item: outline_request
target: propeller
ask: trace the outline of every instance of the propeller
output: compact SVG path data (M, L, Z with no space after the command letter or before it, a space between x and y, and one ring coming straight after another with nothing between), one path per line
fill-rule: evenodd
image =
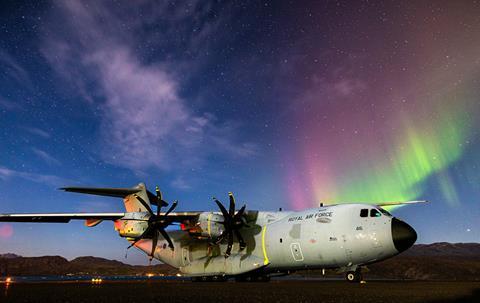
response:
M168 218L168 215L175 209L178 204L178 201L174 201L168 210L161 216L161 207L169 204L162 199L162 195L157 185L156 190L156 194L155 198L157 203L156 213L154 213L148 203L139 196L134 193L134 196L147 210L150 214L148 221L148 225L146 229L141 236L136 239L129 247L129 248L135 245L139 240L147 238L152 238L152 247L150 255L149 253L150 258L153 258L153 255L158 242L158 232L163 236L168 243L170 249L174 250L174 246L172 241L165 229L171 223Z
M229 198L230 202L228 211L219 200L214 197L213 199L218 206L224 218L224 222L220 222L224 225L225 230L224 231L217 241L218 244L226 238L227 240L227 249L225 253L225 258L228 258L230 256L232 248L235 235L239 242L240 250L242 250L247 246L242 236L239 231L243 227L248 227L245 221L244 216L246 205L242 206L240 210L235 213L235 199L232 193L229 191Z

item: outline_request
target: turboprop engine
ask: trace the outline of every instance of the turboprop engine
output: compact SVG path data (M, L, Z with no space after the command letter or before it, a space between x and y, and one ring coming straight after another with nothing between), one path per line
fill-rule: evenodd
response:
M204 212L199 215L196 225L188 229L190 234L202 238L211 239L212 242L216 242L216 240L225 232L225 228L222 222L224 222L224 218L222 215L211 212Z
M141 236L145 230L147 228L148 224L147 222L142 222L126 220L118 220L114 222L115 229L119 234L122 238L123 237L127 238L127 240L133 240Z
M121 237L124 237L130 240L136 239L142 236L148 226L148 215L140 213L127 213L126 216L121 219L114 221L114 227Z
M213 199L221 211L221 215L210 212L200 214L196 224L192 228L188 228L189 232L201 238L210 238L212 242L216 243L227 242L227 248L225 252L225 259L230 256L234 240L234 236L236 237L239 243L240 250L242 250L246 247L246 243L241 235L240 230L244 227L248 227L245 216L246 205L242 206L237 212L235 209L235 200L233 193L229 192L229 209L227 210L219 200L214 197Z

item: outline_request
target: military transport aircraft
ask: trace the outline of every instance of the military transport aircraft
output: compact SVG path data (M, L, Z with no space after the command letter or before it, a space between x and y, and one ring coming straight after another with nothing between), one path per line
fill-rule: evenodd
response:
M381 206L418 203L427 201L390 202L374 205L352 204L322 205L318 207L301 211L259 211L247 210L245 204L237 211L233 194L229 192L229 205L228 209L217 199L213 198L220 212L200 211L174 212L178 201L173 202L166 212L162 212L160 208L168 206L157 186L155 194L147 190L145 184L141 183L132 188L101 188L67 187L61 189L70 192L123 198L126 213L78 213L0 214L0 222L41 222L66 223L73 219L85 220L86 226L93 227L105 220L112 220L116 231L130 242L130 247L135 247L145 252L151 259L155 258L178 269L186 276L190 276L195 281L224 281L232 277L237 281L267 281L273 276L286 275L300 269L337 269L344 274L349 282L358 282L362 280L361 267L396 255L412 246L418 237L415 230L406 223L394 217ZM180 229L166 231L167 226L180 223ZM156 212L151 208L156 204Z

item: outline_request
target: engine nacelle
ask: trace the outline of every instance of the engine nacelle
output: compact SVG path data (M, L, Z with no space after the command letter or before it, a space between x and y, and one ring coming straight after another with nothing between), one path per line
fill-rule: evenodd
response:
M147 228L148 226L148 222L144 221L137 221L125 219L119 219L121 220L116 220L114 223L115 230L118 232L121 237L132 238L137 238L141 236Z
M222 215L211 212L205 212L200 214L197 221L195 225L189 228L188 229L189 233L195 236L203 238L208 238L214 241L221 236L225 229L223 223L224 219Z

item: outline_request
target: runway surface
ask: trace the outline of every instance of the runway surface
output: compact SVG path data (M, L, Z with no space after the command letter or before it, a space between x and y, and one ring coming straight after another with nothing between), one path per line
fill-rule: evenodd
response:
M416 282L394 281L371 281L364 284L352 284L342 281L320 281L281 280L265 283L202 282L178 281L143 281L121 282L104 282L100 284L68 282L30 283L14 283L1 285L0 302L117 302L240 302L244 303L259 302L396 302L480 302L480 282Z

